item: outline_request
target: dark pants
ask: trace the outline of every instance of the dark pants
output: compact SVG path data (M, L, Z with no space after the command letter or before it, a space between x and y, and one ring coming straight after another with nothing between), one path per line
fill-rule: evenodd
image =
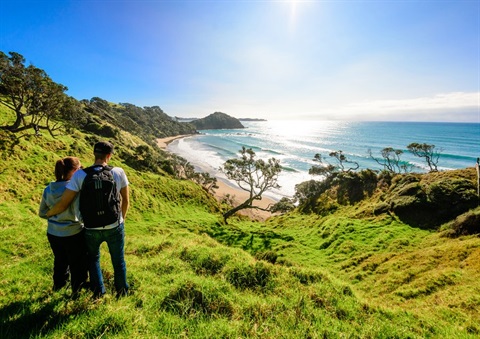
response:
M59 289L66 285L68 281L69 275L71 275L71 279L72 291L75 293L79 291L83 285L85 285L87 278L87 258L84 231L83 231L75 235L66 237L59 237L47 233L47 236L54 255L54 271L53 275L54 285L54 289Z

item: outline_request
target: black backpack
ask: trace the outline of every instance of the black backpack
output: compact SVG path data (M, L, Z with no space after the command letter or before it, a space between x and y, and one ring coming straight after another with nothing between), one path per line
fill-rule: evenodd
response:
M83 182L80 194L80 210L85 228L97 228L112 224L120 220L121 207L120 204L120 195L117 190L116 184L111 171L113 167L107 166L95 166L95 165L82 170L87 174Z

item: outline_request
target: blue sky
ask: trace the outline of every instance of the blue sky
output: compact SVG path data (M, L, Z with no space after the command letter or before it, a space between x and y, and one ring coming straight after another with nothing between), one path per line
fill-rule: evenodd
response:
M116 1L44 1L0 0L0 50L4 52L14 51L23 55L27 62L45 70L53 80L68 87L68 94L78 99L97 97L113 102L126 102L141 106L160 106L169 116L202 117L219 110L235 117L253 117L271 119L331 119L354 120L457 121L480 122L480 0L456 0L320 1L163 1L154 0Z

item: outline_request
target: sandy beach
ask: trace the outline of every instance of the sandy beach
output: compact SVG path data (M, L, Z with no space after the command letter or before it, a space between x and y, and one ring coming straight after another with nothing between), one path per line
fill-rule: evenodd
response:
M179 135L170 137L160 138L156 139L157 143L157 144L161 149L166 150L168 144L177 139L182 138L189 136L193 135L192 134L188 134L186 135Z
M228 195L233 198L234 206L244 201L249 197L249 193L237 187L235 187L231 184L226 182L224 179L217 177L217 185L218 187L215 191L215 196L219 201L223 199ZM253 220L264 221L272 215L270 212L254 209L247 209L237 213L248 216ZM161 149L166 150L168 144L177 139L189 136L191 135L179 135L177 136L162 138L157 139L157 144ZM267 208L271 204L277 203L275 200L265 196L259 201L255 201L253 206L258 206L262 208Z

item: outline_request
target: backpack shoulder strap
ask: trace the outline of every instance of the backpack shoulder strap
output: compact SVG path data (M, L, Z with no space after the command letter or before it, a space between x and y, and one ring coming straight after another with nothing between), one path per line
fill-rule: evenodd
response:
M110 171L114 168L113 167L106 165L105 166L99 165L93 165L83 169L84 172L88 174L94 173L97 172L101 172L107 170L105 171ZM99 171L93 169L96 168L101 168L101 170Z
M90 176L93 172L93 166L91 166L89 167L81 169L88 175L90 174Z

